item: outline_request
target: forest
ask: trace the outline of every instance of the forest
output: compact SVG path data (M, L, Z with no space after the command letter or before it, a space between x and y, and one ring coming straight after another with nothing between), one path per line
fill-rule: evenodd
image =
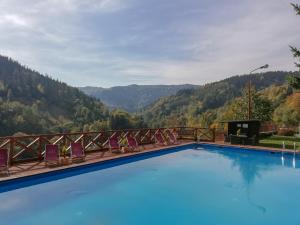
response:
M180 90L177 94L161 99L147 108L143 112L144 118L146 123L154 127L163 126L199 126L204 127L217 126L221 121L240 119L247 119L248 107L248 95L247 86L250 79L250 75L236 76L217 82L205 85L197 89L191 90ZM279 72L269 72L251 75L252 88L251 92L252 106L252 119L258 119L262 121L272 121L276 123L280 126L296 126L299 120L300 111L293 106L300 103L300 99L297 90L290 86L288 81L291 76L294 76L298 73L286 72Z
M14 60L4 56L0 56L0 136L6 136L10 135L88 131L150 127L163 127L186 126L209 127L217 126L220 121L235 119L245 119L247 115L247 105L248 93L245 89L250 78L252 82L252 92L253 117L262 121L272 121L283 126L297 126L300 116L300 94L297 88L293 83L297 73L277 71L250 75L234 76L224 80L200 86L191 86L191 88L181 89L175 94L159 98L151 104L137 112L131 113L119 108L111 109L99 100L85 94L77 88L71 86L23 66Z

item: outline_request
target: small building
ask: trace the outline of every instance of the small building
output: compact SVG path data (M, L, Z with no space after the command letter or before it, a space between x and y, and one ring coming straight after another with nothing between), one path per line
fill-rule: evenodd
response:
M225 139L225 141L230 142L231 144L252 145L257 145L259 142L259 133L261 124L259 120L236 120L234 121L229 121L223 122L228 124L227 127L228 127L227 132Z

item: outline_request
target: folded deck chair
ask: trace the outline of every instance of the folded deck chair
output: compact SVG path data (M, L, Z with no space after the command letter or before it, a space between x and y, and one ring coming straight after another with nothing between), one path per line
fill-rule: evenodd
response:
M83 161L85 160L85 155L84 150L81 144L82 143L71 143L71 157L72 161L78 160Z
M51 144L47 144L45 148L45 154L44 158L46 165L55 164L59 165L59 154L58 145Z
M138 149L139 145L138 147L138 143L136 139L130 135L127 135L126 137L129 148L133 151Z
M9 159L8 150L6 149L0 149L0 172L6 172L7 174L8 176L9 174Z
M178 144L179 143L175 134L168 129L165 131L167 138L168 138L170 143L174 144Z
M155 143L159 145L168 145L168 144L165 140L161 132L156 132L155 135Z
M108 142L110 151L113 152L115 150L117 150L117 152L121 152L120 146L118 140L117 136L114 136L110 137Z

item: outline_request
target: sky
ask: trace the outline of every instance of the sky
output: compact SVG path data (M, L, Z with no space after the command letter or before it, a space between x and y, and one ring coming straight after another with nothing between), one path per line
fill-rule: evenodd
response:
M289 45L300 47L300 16L296 16L290 4L290 0L0 0L0 54L8 56L33 69L74 86L96 86L107 87L134 84L202 84L223 79L234 75L245 74L255 68L268 63L270 66L268 70L296 70L293 57L289 49Z

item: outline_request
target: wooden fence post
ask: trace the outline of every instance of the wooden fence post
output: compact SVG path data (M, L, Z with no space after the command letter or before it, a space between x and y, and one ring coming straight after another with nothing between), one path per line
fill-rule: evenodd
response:
M81 143L83 147L84 153L86 149L85 150L85 146L86 146L88 141L87 140L87 136L85 133L82 138ZM97 133L96 136L98 135Z
M216 142L216 128L214 128L212 129L213 135L213 142Z
M41 162L43 158L42 157L42 139L43 138L39 137L38 146L38 157Z
M10 158L9 163L11 166L13 163L13 158L14 150L14 146L15 142L14 144L14 138L12 137L10 137L10 141L9 156L9 160Z

